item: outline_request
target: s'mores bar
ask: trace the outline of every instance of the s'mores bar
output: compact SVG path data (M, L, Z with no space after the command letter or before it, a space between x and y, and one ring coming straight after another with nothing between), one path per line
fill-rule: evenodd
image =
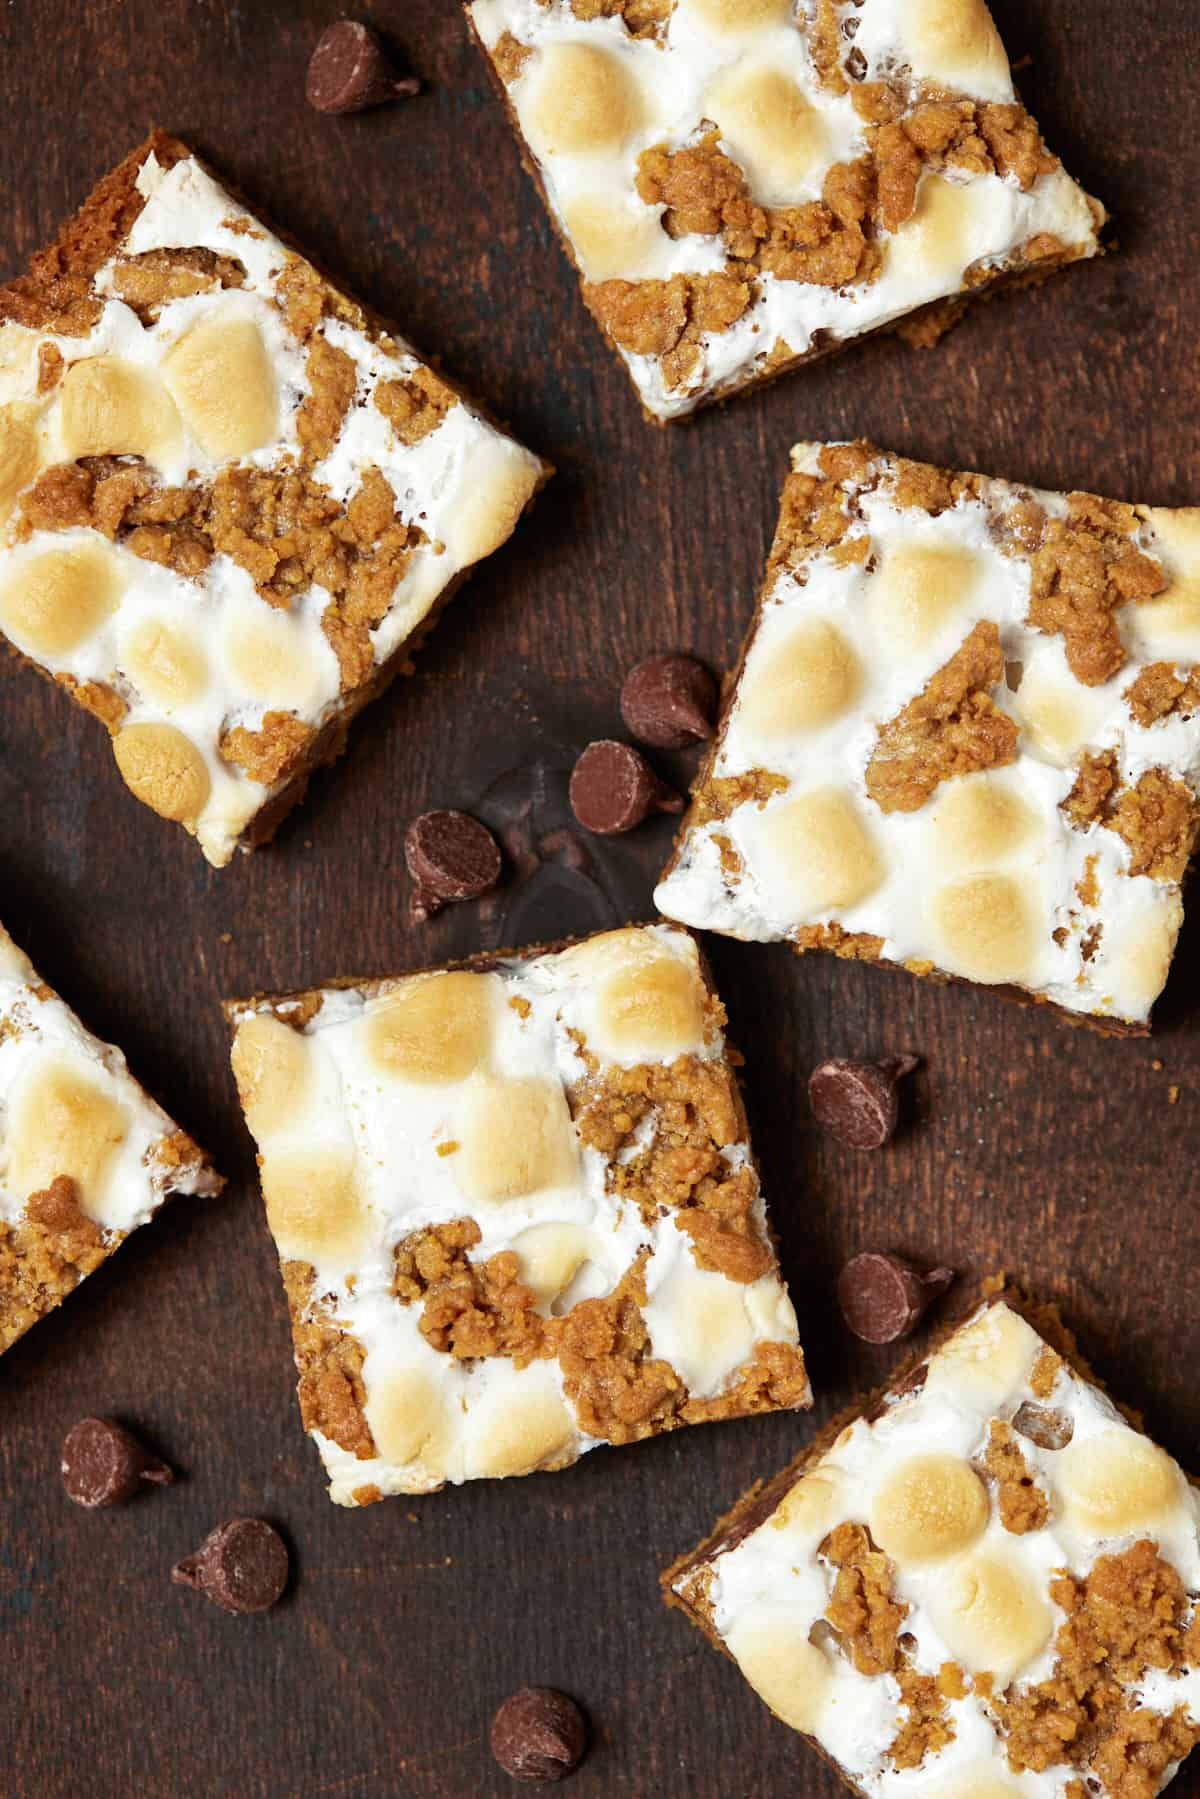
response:
M212 1195L224 1185L204 1154L133 1079L119 1050L92 1037L67 1006L38 976L29 961L0 925L0 1351L6 1350L103 1262L173 1194Z
M912 342L933 343L973 294L1041 278L1059 266L1097 254L1104 210L1067 175L1016 95L1005 50L983 0L470 0L466 10L502 88L528 164L582 280L586 303L627 367L647 415L666 422L902 320Z
M660 924L389 979L339 983L301 994L230 1004L234 1069L248 1124L257 1141L268 1220L279 1251L293 1325L302 1418L324 1461L334 1502L351 1506L473 1479L563 1468L600 1443L623 1444L689 1424L811 1403L794 1313L780 1276L718 1002L691 935Z
M744 1497L705 1543L664 1576L667 1595L728 1655L774 1712L832 1762L854 1793L885 1799L1149 1799L1168 1785L1200 1735L1200 1497L1173 1459L1148 1439L1102 1392L1053 1314L1031 1310L1014 1297L986 1303L931 1355L850 1420L837 1419L819 1442L779 1477Z
M1058 494L920 464L860 444L797 445L760 600L718 734L655 899L662 913L696 927L1005 987L1116 1032L1144 1032L1169 968L1182 919L1181 882L1200 833L1200 509L1169 510L1119 503L1081 492Z
M454 389L226 193L181 143L158 132L107 178L28 275L0 289L0 634L108 726L119 772L140 800L190 831L215 866L267 839L303 793L312 770L341 752L352 717L398 673L411 671L411 655L466 572L506 541L548 469L485 419Z

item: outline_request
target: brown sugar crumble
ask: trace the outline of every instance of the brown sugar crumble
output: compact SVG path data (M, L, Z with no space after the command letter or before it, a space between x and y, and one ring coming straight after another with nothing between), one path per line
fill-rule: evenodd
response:
M754 296L756 275L841 290L871 283L884 262L877 232L894 233L913 216L923 168L952 169L975 176L1012 176L1026 190L1058 164L1045 150L1035 123L1021 106L928 101L906 115L900 88L877 82L854 88L854 104L868 124L869 154L828 168L821 200L787 208L756 204L746 176L714 131L679 149L656 146L640 155L635 189L646 206L664 208L660 222L667 235L720 237L727 258L724 271L700 277L675 276L668 282L615 280L585 286L584 297L613 341L634 354L658 357L668 388L684 387L701 362L698 340L706 333L721 333L742 317ZM1050 235L1030 259L1060 254L1064 246ZM504 50L505 69L512 68L511 52Z
M239 1097L261 1150L262 1184L292 1313L303 1422L318 1444L337 1504L363 1504L362 1492L425 1492L450 1482L563 1468L600 1441L621 1445L685 1425L811 1404L811 1391L758 1182L721 1005L691 934L660 924L607 932L575 943L479 956L444 969L228 1004ZM317 1056L373 1070L375 1095L351 1152L312 1140L307 1093ZM519 1047L519 1074L504 1067Z
M60 1175L44 1191L28 1196L24 1219L15 1225L0 1223L0 1352L10 1347L37 1320L69 1294L89 1274L94 1272L123 1239L120 1234L107 1235L79 1206L75 1182Z
M1050 1508L1046 1493L1031 1473L1012 1427L993 1419L983 1464L989 1476L996 1482L998 1507L1002 1526L1011 1533L1021 1535L1044 1528L1050 1517Z
M1160 768L1147 769L1131 788L1122 784L1115 751L1093 753L1083 758L1074 784L1062 807L1076 829L1085 830L1096 822L1105 825L1123 839L1131 852L1130 875L1147 875L1158 881L1180 882L1200 837L1200 800L1185 782L1173 778Z
M1125 1689L1151 1669L1176 1671L1195 1655L1198 1644L1188 1644L1183 1621L1191 1605L1178 1573L1162 1558L1153 1542L1143 1538L1122 1554L1101 1556L1084 1581L1063 1573L1051 1583L1051 1597L1068 1614L1055 1639L1057 1659L1052 1677L1029 1688L1016 1687L995 1700L1011 1769L1040 1771L1063 1762L1099 1779L1109 1799L1153 1799L1161 1775L1200 1741L1200 1726L1189 1724L1182 1707L1165 1716L1131 1704Z
M1125 692L1132 718L1144 728L1149 728L1172 714L1188 717L1200 709L1200 665L1192 665L1179 672L1172 663L1158 662L1147 665Z
M299 1378L299 1402L305 1429L316 1429L349 1454L364 1460L373 1458L377 1451L364 1412L366 1392L362 1374L365 1352L359 1341L332 1321L326 1309L313 1297L317 1271L309 1264L294 1261L284 1264L283 1278L293 1321L295 1355Z
M1174 894L1135 893L1140 876L1177 891L1200 839L1200 790L1195 775L1196 667L1147 658L1146 643L1179 636L1178 561L1175 515L1080 494L1044 494L990 477L923 464L856 442L795 445L759 601L721 717L655 895L660 911L694 927L903 967L918 976L974 982L1025 995L1112 1034L1142 1034L1167 973L1182 913ZM1046 816L1045 769L1062 769L1058 818ZM1052 842L1066 853L1051 876L1037 846ZM1101 697L1087 690L1129 664L1125 676ZM1098 824L1123 841L1074 842ZM1085 641L1104 675L1079 673ZM1171 719L1158 744L1142 735Z
M1046 518L1040 543L1031 556L1032 585L1028 622L1044 633L1061 633L1070 670L1085 687L1103 684L1124 666L1127 656L1115 614L1124 604L1152 599L1167 586L1162 567L1132 544L1140 522L1133 507L1076 492L1067 497L1068 518Z
M868 1530L863 1524L841 1523L822 1546L821 1553L838 1570L830 1603L824 1612L858 1672L871 1675L897 1672L901 1657L899 1638L908 1607L894 1597L894 1570L888 1558L873 1544Z
M430 1346L460 1359L493 1356L509 1356L519 1368L546 1351L544 1340L546 1322L536 1310L534 1293L520 1281L518 1256L510 1250L496 1254L480 1265L472 1262L468 1253L481 1239L480 1227L468 1217L444 1225L431 1227L403 1239L395 1251L392 1293L404 1303L422 1302L420 1331Z
M141 800L186 827L215 866L268 839L318 766L340 754L353 716L395 676L412 671L412 654L469 568L505 540L550 470L499 432L405 346L294 251L250 251L275 241L216 186L183 144L157 131L107 178L26 275L0 289L0 331L16 399L0 408L0 625L18 653L65 688L111 732L118 771ZM145 632L100 634L100 624L146 585L139 561L176 578L154 585L158 653L138 649ZM114 308L140 336L136 356L83 341ZM217 586L224 656L208 656L193 641L193 624ZM456 411L455 446L432 450L416 470L402 453L431 436ZM388 423L372 435L372 462L355 443L354 414L372 402ZM158 803L183 768L193 777L179 806ZM176 243L181 188L188 227L212 242ZM253 592L222 577L222 556L249 575ZM185 691L205 725L181 724L177 701ZM95 544L52 545L44 537L90 531ZM270 629L257 602L289 616L287 628ZM71 583L96 596L88 606L71 605ZM213 756L223 758L227 780L210 779ZM25 545L30 556L8 568L8 553ZM17 331L44 335L29 347Z
M894 1566L872 1541L869 1530L859 1522L837 1525L819 1551L837 1571L832 1597L824 1615L858 1673L870 1676L889 1674L896 1676L906 1716L887 1751L886 1760L897 1769L916 1768L954 1738L955 1732L945 1702L947 1697L961 1697L965 1689L961 1670L947 1662L936 1677L918 1672L910 1664L911 1639L901 1634L908 1607L894 1597Z
M770 1269L775 1253L756 1219L757 1182L747 1167L731 1173L721 1154L740 1135L740 1104L731 1070L718 1062L691 1056L680 1057L667 1068L657 1064L600 1067L586 1049L581 1051L590 1076L570 1097L581 1142L599 1150L610 1162L610 1187L636 1206L648 1224L667 1214L690 1238L697 1265L742 1283L755 1281ZM654 1124L650 1144L630 1156L624 1153L646 1119ZM723 1023L723 1007L713 1006L714 1015Z
M4 1169L5 1216L0 1221L0 1353L6 1350L90 1275L173 1195L214 1195L224 1186L202 1150L139 1086L118 1051L96 1039L36 971L0 924L0 1046L4 1051L0 1098L0 1161Z
M967 1317L943 1330L932 1351L862 1405L835 1417L776 1479L753 1486L698 1548L682 1556L663 1577L667 1598L730 1654L770 1708L835 1762L844 1704L880 1707L878 1747L845 1778L873 1784L885 1769L921 1769L920 1791L958 1793L964 1764L943 1754L960 1734L973 1777L999 1791L1005 1774L1052 1772L1056 1789L1083 1799L1150 1799L1200 1738L1182 1679L1177 1701L1164 1681L1200 1667L1200 1611L1167 1547L1192 1520L1181 1471L1139 1434L1135 1418L1088 1441L1101 1462L1067 1449L1097 1397L1093 1378L1053 1305L1031 1301L997 1278ZM1079 1504L1108 1505L1128 1479L1131 1498L1152 1466L1180 1491L1161 1545L1126 1519L1131 1546L1115 1553L1097 1531L1089 1548L1036 1537ZM943 1451L939 1429L923 1442L919 1414L935 1374L934 1416L946 1404L983 1431L984 1448L974 1462ZM930 1625L953 1657L933 1667L915 1665ZM1006 1549L990 1525L996 1519L1025 1542ZM793 1586L779 1579L781 1550L799 1578ZM1114 1485L1100 1476L1107 1436ZM1153 1508L1158 1475L1136 1503ZM869 1521L857 1509L861 1488L870 1491ZM1060 1566L1065 1553L1081 1557L1077 1574Z
M880 729L878 743L866 770L866 791L883 812L919 810L945 778L1015 762L1019 732L1014 721L998 709L990 694L1004 678L1004 663L997 626L988 620L977 623L951 659L931 677L923 692Z
M868 58L861 14L836 0L808 0L804 8L724 14L709 0L678 14L673 0L565 0L563 7L468 0L467 10L556 228L580 271L585 299L610 342L622 352L643 406L656 423L669 421L830 351L866 331L900 329L912 342L929 343L952 324L975 291L1039 280L1061 265L1097 253L1103 210L1071 183L1022 104L973 94L974 57L953 72ZM1045 228L1023 238L1017 220L990 224L976 185L989 180L1044 197ZM711 268L662 278L662 236L702 239ZM601 149L614 154L579 208L561 155ZM747 51L757 27L785 25L796 28L796 61L781 52L762 67ZM927 273L928 302L905 314L891 276L907 254ZM646 108L642 88L655 85L655 61L674 106ZM957 223L960 213L985 227L973 256ZM565 42L558 29L569 12L576 28ZM829 296L819 310L808 303L815 288ZM643 148L652 116L657 140Z

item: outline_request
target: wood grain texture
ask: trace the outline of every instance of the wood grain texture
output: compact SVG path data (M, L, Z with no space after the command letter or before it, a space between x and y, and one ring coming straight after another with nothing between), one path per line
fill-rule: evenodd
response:
M220 996L428 962L646 915L672 823L563 854L565 774L589 735L619 733L616 687L637 656L680 645L726 665L747 623L792 439L862 434L922 458L1162 504L1200 502L1195 72L1200 36L1193 0L995 0L1024 92L1054 148L1114 213L1120 251L1031 292L980 307L933 353L875 341L680 430L653 431L582 307L453 0L385 0L356 9L392 33L428 86L420 100L356 119L319 119L301 101L306 56L336 7L315 0L10 0L0 9L2 276L11 274L153 122L178 130L365 299L391 316L561 470L511 545L465 588L407 680L375 706L274 846L221 872L122 791L100 728L24 670L0 670L0 915L53 982L217 1155L232 1185L217 1203L177 1202L4 1359L0 1372L0 1687L5 1795L496 1798L516 1790L489 1761L485 1723L505 1692L524 1681L563 1685L590 1709L596 1742L569 1793L673 1799L833 1799L834 1781L657 1595L658 1570L702 1535L748 1483L788 1461L814 1426L802 1417L743 1421L590 1456L575 1470L342 1513L330 1506L296 1411L286 1312L227 1068ZM717 939L709 947L746 1065L751 1115L818 1395L818 1422L900 1356L852 1344L834 1312L833 1277L845 1254L889 1244L975 1270L1002 1266L1062 1298L1093 1362L1181 1459L1200 1465L1197 1124L1200 1107L1200 919L1192 917L1151 1042L1110 1042L978 992ZM505 828L511 848L552 837L541 872L494 903L408 928L400 841L409 816L436 803L468 806ZM926 1058L903 1134L882 1156L857 1156L816 1133L802 1097L807 1069L825 1054L914 1049ZM231 1619L167 1582L169 1566L223 1517L242 1510L275 1518L296 1547L297 1579L286 1603L262 1618ZM65 1428L93 1408L137 1424L187 1478L110 1516L79 1513L60 1493L55 1458ZM1180 1777L1171 1794L1200 1795L1200 1771ZM682 755L659 765L681 781L692 764Z

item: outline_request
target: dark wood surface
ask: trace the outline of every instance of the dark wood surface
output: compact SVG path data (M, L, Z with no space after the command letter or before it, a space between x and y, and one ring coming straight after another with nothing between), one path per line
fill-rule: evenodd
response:
M1115 214L1119 251L1033 292L981 307L933 353L878 340L683 429L652 430L582 307L453 0L386 0L359 10L393 33L429 90L409 105L338 122L302 104L303 71L330 0L8 0L0 10L0 277L15 272L96 179L157 121L189 139L266 211L473 389L561 471L515 539L461 594L422 657L418 676L378 703L273 847L213 873L187 839L125 796L99 727L22 668L0 675L0 914L45 973L215 1153L232 1181L219 1202L177 1202L0 1366L0 1792L23 1796L489 1796L517 1790L489 1762L485 1724L505 1692L525 1682L561 1684L590 1709L596 1738L571 1799L611 1794L732 1799L834 1794L833 1779L657 1595L657 1573L752 1481L788 1460L814 1427L804 1416L710 1427L587 1458L577 1469L345 1513L332 1507L297 1416L286 1311L229 1077L218 1000L229 993L399 967L646 916L670 821L613 844L589 841L582 871L560 856L486 910L463 908L418 931L406 925L401 840L407 818L431 804L461 805L534 840L562 828L566 770L589 735L617 733L620 675L641 654L682 645L726 666L748 619L792 439L863 434L908 453L1021 479L1168 504L1200 502L1195 72L1200 30L1191 0L998 0L995 12L1048 141ZM1197 1146L1199 920L1187 926L1152 1042L1108 1041L983 993L717 939L709 946L746 1066L753 1126L818 1396L819 1420L898 1358L853 1344L838 1323L831 1284L845 1254L890 1243L975 1271L1002 1266L1061 1299L1098 1368L1182 1460L1200 1465ZM816 1133L803 1098L806 1071L823 1054L902 1049L925 1056L904 1134L879 1157L856 1156ZM222 1517L243 1511L277 1519L295 1548L295 1586L271 1615L240 1621L167 1584L170 1565ZM106 1516L76 1511L58 1488L57 1444L77 1415L98 1408L136 1423L183 1472L180 1484ZM1179 1777L1172 1794L1200 1794L1200 1773Z

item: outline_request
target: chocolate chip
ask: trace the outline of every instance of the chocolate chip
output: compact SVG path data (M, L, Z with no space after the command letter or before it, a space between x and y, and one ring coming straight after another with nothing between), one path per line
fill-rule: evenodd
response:
M955 1280L955 1271L941 1266L927 1273L896 1253L867 1251L853 1257L842 1267L837 1286L838 1302L850 1331L872 1345L890 1343L912 1334L931 1302Z
M620 704L623 720L634 737L655 748L678 749L711 737L718 708L718 687L713 675L697 659L681 654L664 654L644 659L629 672L621 689Z
M213 1530L193 1555L184 1558L172 1568L172 1581L202 1592L212 1601L230 1612L247 1613L265 1610L275 1604L286 1587L289 1574L289 1552L280 1534L264 1519L234 1518Z
M556 1689L527 1686L507 1698L494 1715L490 1729L490 1744L493 1755L502 1768L515 1779L528 1783L560 1781L568 1777L581 1762L586 1749L587 1727L581 1710L571 1698Z
M1073 1440L1074 1424L1069 1412L1024 1401L1018 1408L1012 1419L1012 1427L1019 1433L1043 1449L1056 1451L1066 1447Z
M808 1082L812 1110L819 1124L849 1147L868 1151L883 1147L894 1133L898 1118L897 1082L918 1067L918 1058L906 1055L876 1062L844 1058L828 1059L813 1071Z
M592 833L606 835L621 834L634 828L654 812L681 812L684 800L656 776L644 758L632 746L612 740L599 740L589 745L577 760L569 782L569 801L579 823Z
M397 76L383 42L371 28L349 19L333 23L324 31L310 59L306 81L306 97L310 105L323 114L342 114L360 111L399 98L410 97L420 91L420 82L415 78Z
M167 1463L149 1453L137 1439L112 1419L92 1416L80 1420L67 1434L61 1449L61 1475L67 1495L78 1504L91 1508L113 1505L131 1499L146 1483L166 1485L175 1478Z
M413 884L409 913L414 922L422 922L446 904L477 898L497 885L503 868L499 846L486 826L463 812L442 809L423 814L410 824L404 837L404 855Z

